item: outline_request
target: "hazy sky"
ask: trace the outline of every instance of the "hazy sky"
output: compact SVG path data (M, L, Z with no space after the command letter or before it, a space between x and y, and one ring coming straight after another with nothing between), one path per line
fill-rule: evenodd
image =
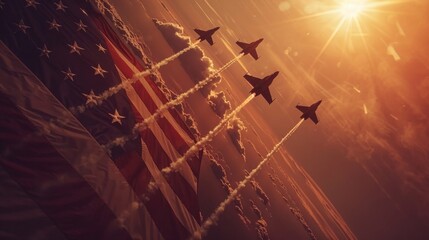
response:
M248 42L264 37L258 51L260 58L257 62L246 56L222 74L223 80L218 87L234 107L244 100L250 88L242 76L247 72L260 78L278 70L280 74L271 87L275 102L269 106L263 99L256 99L239 115L248 131L242 131L245 148L249 158L245 164L238 154L222 146L226 139L217 139L211 146L224 157L223 165L233 181L239 181L243 175L242 168L250 169L258 159L249 155L257 155L252 146L263 155L299 120L299 112L294 108L297 103L308 105L320 99L324 101L318 111L320 123L316 126L306 121L283 148L323 191L356 236L361 239L427 239L429 235L429 166L427 162L429 154L429 127L427 110L429 106L429 33L429 2L425 0L385 0L361 1L362 5L343 5L346 1L335 0L317 1L306 0L272 1L240 0L232 1L186 0L182 1L130 0L125 2L115 1L119 12L133 27L147 45L148 55L157 61L170 55L174 48L158 41L162 36L154 28L151 18L183 25L184 33L195 39L194 28L207 29L217 26L222 27L214 36L215 45L198 44L212 60L215 67L220 67L240 51L234 42L238 40ZM273 202L269 207L258 203L268 223L268 234L273 239L281 239L282 228L276 213L282 205L276 202L282 196L275 191L279 186L269 185L270 168L266 167L264 175L259 181ZM177 77L186 75L182 63L176 62L161 70L163 77L175 91L185 90L193 84ZM205 110L191 102L190 107L202 133L209 131L219 119L213 115L211 120L204 119ZM218 203L214 201L201 208L208 212ZM217 231L234 231L226 226L219 226ZM316 221L308 220L311 226L324 227ZM294 179L304 186L306 178L298 179L297 174ZM246 199L244 208L249 212L252 206ZM247 236L230 232L220 236ZM209 199L208 192L201 190L203 199ZM222 192L211 193L220 201ZM323 234L315 229L316 236L323 238ZM293 193L291 181L286 184ZM202 179L201 184L214 184ZM296 233L295 237L303 237L302 233ZM304 216L312 216L304 210ZM283 161L284 168L289 169Z

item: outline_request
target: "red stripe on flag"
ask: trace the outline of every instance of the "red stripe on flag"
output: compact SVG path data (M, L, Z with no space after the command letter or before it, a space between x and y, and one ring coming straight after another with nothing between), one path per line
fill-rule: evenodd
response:
M172 210L169 206L169 204L160 191L156 190L150 197L150 201L144 203L146 207L161 233L166 240L170 240L187 239L191 236L189 232L180 222L175 216L174 212Z
M166 179L169 184L175 193L187 209L192 215L199 224L200 222L200 213L199 208L198 199L196 194L192 188L179 172L173 172ZM145 130L140 132L140 136L147 146L158 168L158 169L162 170L164 168L170 166L171 160L166 153L150 129ZM133 108L136 121L142 121L143 118L133 106Z
M144 162L142 161L140 153L142 151L132 150L129 151L125 151L125 153L119 157L115 158L115 163L121 173L135 192L139 195L147 191L148 183L153 180L153 179Z
M199 223L200 221L200 217L198 199L196 194L186 180L178 172L170 173L170 175L167 180L174 191L188 210ZM147 145L153 158L157 166L160 170L169 166L172 161L165 152L155 136L153 134L150 129L146 129L141 136L143 140ZM184 154L189 147L180 135L166 119L161 119L158 123L164 133L175 148L180 154ZM151 114L155 113L157 109L157 106L145 88L140 82L135 82L133 86L143 103L147 107ZM111 45L109 41L107 41L107 46L114 60L118 67L125 76L126 77L133 77L133 70L128 66ZM136 111L134 111L135 115L137 121L144 121L143 117Z
M146 70L143 66L140 60L136 58L134 54L123 44L121 39L114 31L106 21L103 16L97 13L92 14L94 20L96 24L103 33L108 40L112 42L119 51L140 71ZM196 141L192 133L189 128L180 116L176 110L172 109L168 109L169 112L182 129L188 134L192 140ZM199 171L201 163L202 151L198 156L189 159L188 162L191 168L194 175L198 179L199 175ZM163 103L167 103L168 100L162 91L158 87L154 82L147 78L142 79L142 81L146 81L154 92ZM111 53L114 60L116 61L121 59L118 55L113 53L112 49L108 49ZM183 153L180 148L176 150L183 154L187 149ZM126 71L122 67L121 65L121 71ZM150 113L154 113L152 108ZM129 75L126 77L130 77L133 75Z
M153 219L156 223L161 233L168 239L180 239L189 237L189 233L177 219L168 202L158 189L155 193L151 194L150 201L145 204ZM114 61L121 71L134 75L132 71L112 48L117 48L139 71L143 70L142 64L126 46L122 42L122 41L101 15L94 14L94 20L98 26L105 35L107 39L106 43ZM200 219L198 204L198 200L195 192L186 180L178 173L174 173L178 176L172 178L169 183L184 205L199 223ZM148 146L150 153L157 165L158 169L169 166L171 160L153 134L149 129L151 135L149 140L143 138L146 144L155 144L155 146ZM189 147L183 138L171 124L167 120L161 128L165 135L169 140L177 152L183 152L186 147ZM174 119L190 138L194 140L193 136L186 125L175 110L168 110ZM163 94L154 83L147 79L142 80L148 82L153 90L163 103L168 102ZM198 176L200 162L197 158L197 166L192 169L193 175ZM138 113L136 116L137 121L141 117ZM137 194L142 194L139 187ZM155 104L152 100L150 104ZM154 113L153 108L150 112ZM171 134L174 130L175 135ZM113 43L114 47L109 45ZM158 154L162 154L161 158ZM124 68L128 69L125 72ZM133 186L135 184L129 183ZM177 234L173 233L180 232Z
M147 193L149 182L154 180L141 156L141 150L134 149L130 151L126 151L127 154L115 159L115 163L126 180L131 187L144 204L151 217L161 234L166 240L181 239L187 239L191 234L183 225L176 216L168 202L158 188L150 194L149 200L144 199L144 194ZM142 117L138 115L135 107L131 104L136 121L142 121Z
M184 205L193 216L198 223L200 223L200 216L198 200L196 193L188 183L179 172L171 172L166 179L169 184ZM160 170L169 166L171 161L153 134L148 128L140 133L141 137L147 146L151 155L154 159L156 164Z
M168 121L166 118L161 117L157 121L164 133L173 145L180 155L184 155L189 148L190 147L184 140L180 135ZM157 108L156 104L154 103L146 89L141 82L137 82L132 85L142 101L146 106L152 115L156 112ZM198 178L198 174L200 166L199 164L189 164L192 171L196 178ZM196 161L192 161L193 163L200 162L197 157ZM179 122L183 122L182 120Z
M189 232L176 217L169 204L158 188L150 195L150 199L147 201L141 199L163 237L167 240L170 239L186 239L190 236ZM143 194L147 192L148 184L153 179L145 164L141 158L141 155L135 151L129 151L129 153L115 160L115 162L128 183L140 198L142 198Z

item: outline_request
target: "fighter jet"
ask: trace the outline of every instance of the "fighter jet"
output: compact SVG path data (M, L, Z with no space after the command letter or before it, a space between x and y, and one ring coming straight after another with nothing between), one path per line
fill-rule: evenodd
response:
M238 41L236 43L238 46L242 48L242 51L239 53L244 53L244 55L249 54L256 60L259 58L257 52L256 53L256 48L263 40L263 38L262 38L258 40L250 43L245 43Z
M319 101L315 103L310 106L302 106L298 105L295 107L303 113L300 118L302 118L305 120L309 118L316 124L317 124L319 120L318 119L316 113L315 113L322 100Z
M262 94L262 95L270 105L273 101L269 89L269 87L272 83L274 79L280 73L277 71L272 74L261 79L247 74L243 76L253 87L253 89L249 93L253 93L257 96Z
M198 29L194 29L194 30L199 36L200 37L196 39L202 41L206 40L210 45L213 45L214 43L212 37L212 35L221 27L217 27L206 31Z

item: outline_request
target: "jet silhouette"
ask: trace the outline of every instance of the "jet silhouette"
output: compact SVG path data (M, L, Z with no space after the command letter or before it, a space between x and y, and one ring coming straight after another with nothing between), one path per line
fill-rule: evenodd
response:
M243 49L242 50L240 53L244 53L244 55L250 54L256 61L259 58L257 53L256 50L257 46L263 41L263 38L262 38L258 40L250 43L246 43L238 41L237 40L236 44Z
M257 96L261 94L270 105L273 101L269 90L269 87L272 83L279 73L278 71L277 71L272 74L267 76L262 79L246 74L244 77L253 87L253 89L249 93L253 93Z
M302 106L298 105L295 107L303 113L300 118L302 118L305 120L309 118L316 124L319 122L318 117L317 119L316 111L322 100L319 101L315 103L310 106Z
M196 39L202 41L206 40L210 45L213 45L214 43L212 37L212 35L221 27L217 27L206 31L198 29L194 29L194 30L199 36L200 37Z

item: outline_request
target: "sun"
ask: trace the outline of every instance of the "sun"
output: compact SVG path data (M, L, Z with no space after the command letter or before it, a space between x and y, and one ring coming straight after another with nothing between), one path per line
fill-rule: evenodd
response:
M341 51L345 53L350 49L354 49L353 45L361 43L362 48L369 57L371 55L370 46L368 39L372 36L369 32L370 27L376 32L384 34L380 19L380 15L386 17L386 14L391 14L391 11L384 9L388 6L398 5L411 0L325 0L323 1L315 1L318 2L315 9L319 9L323 11L315 10L312 14L302 16L297 18L289 19L288 22L295 22L318 18L330 19L329 24L331 24L332 31L325 43L310 65L310 69L316 67L321 57L329 47L331 43L335 41L337 36L341 36L343 40L343 45L339 44ZM314 22L319 26L320 22ZM421 1L428 1L426 0L418 0Z
M315 58L311 66L315 66L319 59L323 54L334 38L341 30L345 31L345 42L351 43L351 32L357 32L360 36L364 36L362 25L364 18L360 15L364 15L372 6L365 0L336 0L336 3L331 10L321 14L331 15L334 19L338 19L338 22L332 33L325 44L322 48L319 53ZM364 42L365 48L367 48L366 40L362 38L361 40Z
M365 10L365 6L363 2L361 1L357 1L359 2L348 2L342 3L339 7L339 11L345 19L355 19Z

